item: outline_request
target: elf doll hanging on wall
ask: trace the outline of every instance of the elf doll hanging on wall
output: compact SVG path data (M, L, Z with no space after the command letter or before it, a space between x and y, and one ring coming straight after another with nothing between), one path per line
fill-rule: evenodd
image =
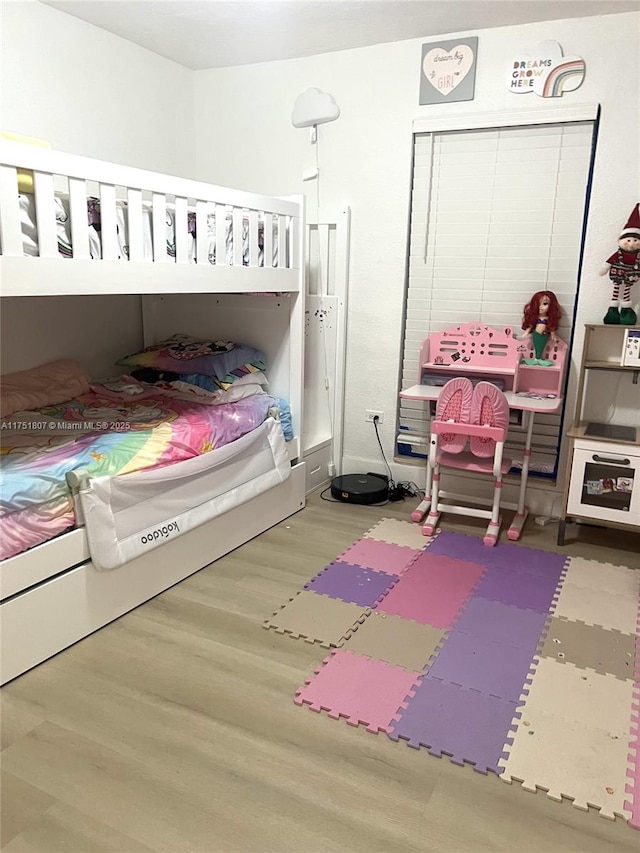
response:
M606 265L600 272L600 276L608 273L613 285L611 303L603 322L609 324L635 325L638 317L632 307L630 295L632 286L640 279L640 205L636 204L618 240L618 250L606 261ZM620 302L620 294L622 288L622 297Z

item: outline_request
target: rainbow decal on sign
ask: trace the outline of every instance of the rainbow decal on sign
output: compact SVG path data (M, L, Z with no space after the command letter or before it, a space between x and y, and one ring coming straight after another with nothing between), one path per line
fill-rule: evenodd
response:
M584 79L585 71L585 64L584 60L578 58L564 63L552 69L544 82L542 97L561 97L564 91L573 91L577 86L573 84L578 77L578 87Z
M535 92L539 97L561 97L564 93L576 90L582 83L585 77L586 67L584 60L577 56L563 56L562 49L558 43L553 41L544 41L537 45L533 54L525 54L512 61L509 66L508 83L509 90L515 93Z

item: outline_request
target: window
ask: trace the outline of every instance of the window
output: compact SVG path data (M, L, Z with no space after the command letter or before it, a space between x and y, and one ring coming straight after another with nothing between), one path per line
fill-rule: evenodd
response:
M512 119L507 127L487 125L470 129L437 129L414 133L414 155L401 385L404 389L418 382L418 355L420 343L430 333L476 319L495 327L511 326L519 336L523 306L538 289L554 290L564 311L559 336L570 344L582 252L583 233L594 150L597 108L584 108L591 120L550 121L523 124ZM426 456L429 419L429 404L402 400L399 411L398 453L403 456ZM555 477L563 414L536 417L531 472ZM515 423L508 437L515 468L525 436ZM547 109L548 118L558 114Z

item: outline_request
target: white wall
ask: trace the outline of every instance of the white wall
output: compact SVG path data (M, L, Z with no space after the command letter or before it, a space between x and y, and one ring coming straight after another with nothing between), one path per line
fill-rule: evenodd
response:
M480 36L474 101L419 107L419 73L422 39L257 66L210 70L196 73L196 104L207 105L196 113L197 161L199 177L281 195L305 190L315 204L312 185L300 183L303 169L314 165L315 153L306 130L293 129L289 119L296 96L312 85L333 94L342 112L338 121L318 127L322 202L351 205L352 213L345 436L345 470L384 470L372 426L364 422L364 409L384 410L383 443L389 459L393 453L405 272L411 156L411 126L413 118L550 106L535 94L516 95L506 89L506 70L511 59L546 39L558 41L566 54L583 56L588 72L581 88L556 100L558 104L601 103L602 113L582 279L569 406L575 398L576 361L580 362L583 323L602 321L610 295L608 279L598 277L598 269L616 247L618 234L639 197L640 163L638 138L640 90L637 66L640 51L640 13L525 25L463 34ZM422 483L422 471L398 467L397 474ZM636 285L635 301L640 303L640 285Z
M142 321L140 296L84 296L9 298L4 297L0 302L1 333L0 338L0 366L3 374L34 367L61 358L73 358L82 363L93 379L112 376L124 370L116 367L116 360L135 351L142 345Z
M193 111L193 72L125 40L34 0L2 3L0 114L1 128L48 141L56 149L163 172L193 177L194 136Z
M2 3L0 117L2 129L45 140L59 150L188 177L194 177L193 72L187 69L73 17L31 0ZM2 300L1 309L2 372L31 367L59 357L75 357L96 377L113 374L115 359L143 345L140 298L117 296Z

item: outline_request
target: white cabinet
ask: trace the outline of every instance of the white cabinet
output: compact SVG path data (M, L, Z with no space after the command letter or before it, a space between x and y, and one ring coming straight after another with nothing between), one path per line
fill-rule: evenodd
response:
M558 535L558 545L564 545L567 522L571 520L600 524L606 527L640 530L640 366L623 363L623 346L626 332L639 330L634 327L603 325L588 325L585 329L585 340L579 380L575 421L567 433L570 443L570 465ZM622 381L627 383L632 403L631 412L622 419L615 409L616 398ZM595 406L601 409L604 402L610 407L611 414L603 424L593 420L591 413ZM611 381L590 384L590 376L611 376Z

